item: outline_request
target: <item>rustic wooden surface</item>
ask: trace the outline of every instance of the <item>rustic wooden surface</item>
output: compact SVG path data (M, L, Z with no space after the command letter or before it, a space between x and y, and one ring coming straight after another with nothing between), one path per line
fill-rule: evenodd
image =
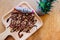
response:
M60 40L60 1L58 0L56 2L55 1L53 5L54 7L53 6L50 13L49 11L49 15L47 15L41 16L41 18L44 24L43 25L39 30L26 40ZM7 12L12 8L18 4L22 1L27 1L35 10L36 8L36 4L37 6L36 1L32 0L0 0L0 33L1 33L5 30L3 24L2 26L1 18L5 13L6 15L6 11Z

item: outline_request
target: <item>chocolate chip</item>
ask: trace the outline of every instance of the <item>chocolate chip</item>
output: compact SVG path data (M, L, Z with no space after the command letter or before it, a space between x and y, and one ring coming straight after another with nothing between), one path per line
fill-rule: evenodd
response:
M20 38L24 35L22 34L20 34L18 33L19 38Z
M10 18L8 18L7 21L8 22Z

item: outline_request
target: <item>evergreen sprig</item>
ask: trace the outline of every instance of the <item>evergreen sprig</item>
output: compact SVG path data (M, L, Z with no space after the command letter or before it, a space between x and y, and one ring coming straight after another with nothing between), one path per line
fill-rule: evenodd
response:
M39 8L41 8L41 11L46 14L48 12L49 12L52 6L53 5L51 5L54 0L39 0L38 5Z

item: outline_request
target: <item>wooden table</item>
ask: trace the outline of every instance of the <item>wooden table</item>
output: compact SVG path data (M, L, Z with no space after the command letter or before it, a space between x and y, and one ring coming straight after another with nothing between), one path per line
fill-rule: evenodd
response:
M49 15L47 14L43 16L41 16L41 18L44 24L43 25L39 30L26 40L60 40L60 1L58 0L53 4L55 6L53 7L52 8L50 13L49 11ZM27 1L29 0L0 0L0 33L4 31L5 30L3 25L1 21L1 17L12 8L18 4L22 1L26 1L30 3L29 4L36 10L36 4L37 6L36 1L32 0Z

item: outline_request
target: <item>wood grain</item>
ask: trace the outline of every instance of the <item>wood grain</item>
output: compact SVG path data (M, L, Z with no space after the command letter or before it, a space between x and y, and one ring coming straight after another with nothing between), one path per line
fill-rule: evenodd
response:
M60 0L57 0L57 1L53 3L53 6L50 12L49 11L49 15L47 14L43 16L41 16L41 20L42 19L44 24L43 25L39 30L27 39L28 40L60 40ZM30 1L26 0L0 0L0 33L4 31L5 30L3 25L1 21L1 17L12 8L14 7L22 1L26 1L36 10L36 6L37 8L36 4L37 6L36 1L32 0L28 0Z

